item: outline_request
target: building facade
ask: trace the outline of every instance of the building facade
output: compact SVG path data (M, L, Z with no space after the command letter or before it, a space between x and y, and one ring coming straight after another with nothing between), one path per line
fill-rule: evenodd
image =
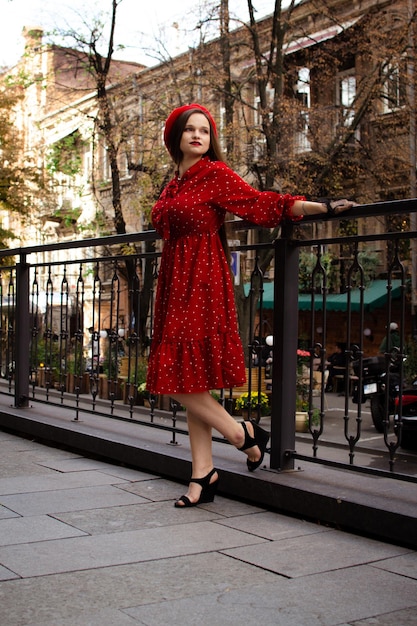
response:
M15 112L15 122L24 139L24 159L40 169L49 193L33 199L29 220L22 223L20 239L22 246L119 232L114 214L119 206L126 232L140 231L149 226L149 210L174 171L163 144L163 122L173 107L193 101L204 103L215 116L228 162L255 187L291 193L303 193L310 197L352 197L361 203L416 196L416 8L411 0L333 0L314 2L306 0L282 12L278 21L273 15L230 31L223 21L220 36L150 68L113 60L106 85L106 112L100 105L97 77L91 70L88 55L66 48L43 45L41 29L26 29L26 50L19 65L8 73L23 92ZM383 231L387 225L369 217L359 226L351 220L340 226L349 234ZM385 270L390 252L373 251L380 255L377 273ZM331 234L330 222L310 226ZM393 216L389 229L403 228L401 220ZM349 258L349 247L337 251L338 257ZM121 191L115 203L115 174ZM105 114L112 130L106 134ZM242 281L251 259L242 268Z

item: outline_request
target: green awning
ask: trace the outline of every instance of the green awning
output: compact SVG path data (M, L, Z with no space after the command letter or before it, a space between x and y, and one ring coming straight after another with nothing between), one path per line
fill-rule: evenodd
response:
M370 285L365 288L363 296L364 302L364 310L368 312L384 306L387 300L387 282L384 280L374 280ZM348 293L342 294L328 294L326 300L326 311L347 311ZM264 309L273 309L274 304L273 283L264 283L263 303ZM311 309L311 294L299 294L298 301L298 307L300 311L306 311ZM351 292L351 311L360 311L360 289L353 289ZM401 294L401 280L393 280L391 284L392 290L391 289L392 298L399 298ZM323 310L323 300L319 293L314 295L314 307L316 311ZM250 284L245 284L245 293L249 294Z

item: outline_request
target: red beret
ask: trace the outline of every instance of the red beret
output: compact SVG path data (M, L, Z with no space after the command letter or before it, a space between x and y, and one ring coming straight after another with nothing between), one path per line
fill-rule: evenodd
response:
M188 105L184 105L173 110L166 120L165 124L164 135L164 139L165 145L167 145L167 141L173 125L179 116L186 111L196 109L198 109L204 113L208 118L213 129L214 134L217 136L217 130L215 122L212 116L208 110L203 106L197 103L193 103Z

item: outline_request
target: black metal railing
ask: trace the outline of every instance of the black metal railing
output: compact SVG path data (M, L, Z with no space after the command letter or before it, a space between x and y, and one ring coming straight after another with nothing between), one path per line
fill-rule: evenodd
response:
M363 425L363 407L360 401L352 407L350 390L351 362L359 363L358 389L362 388L362 362L364 358L365 300L366 285L360 252L365 243L389 247L389 260L386 272L386 297L383 309L384 325L392 319L393 285L400 286L400 296L396 303L402 335L397 355L401 364L405 351L409 302L408 243L417 233L409 230L323 238L310 236L320 222L320 217L305 219L302 225L284 224L279 237L270 243L235 245L233 249L252 261L247 273L247 321L240 329L247 354L248 384L244 390L213 390L230 413L235 410L237 393L254 392L255 402L249 408L252 417L259 421L267 419L262 415L264 394L272 402L270 465L275 470L293 469L297 458L414 481L413 475L398 469L396 462L401 442L401 416L394 431L388 415L380 437L386 460L384 468L376 469L356 463L356 454L361 448ZM155 231L4 251L0 256L17 258L16 265L2 266L0 274L0 393L14 397L15 407L24 407L33 402L62 406L73 411L73 421L78 421L80 412L87 412L171 431L174 442L177 433L187 433L181 408L169 398L148 395L144 386L147 358L152 337L154 300L159 254L156 245L152 251L149 244L159 241ZM345 389L343 411L337 447L339 459L326 458L327 408L324 382L329 314L328 272L323 262L323 254L328 247L342 245L350 248L350 258L344 260L343 297L345 301L344 325L339 337L346 345L346 367L342 375ZM295 421L299 336L298 298L299 252L303 249L312 251L315 261L311 275L308 331L303 340L309 356L302 375L308 398L308 433L304 439L311 447L311 454L297 452ZM347 216L361 225L365 218L407 214L417 210L417 201L413 199L357 207ZM263 295L272 282L262 273L260 261L266 253L274 256L273 307L270 315ZM257 228L241 221L229 225L237 232ZM267 336L269 341L270 365L263 357ZM354 291L360 295L354 309L352 298ZM314 366L318 363L321 374L315 374ZM405 375L400 365L401 385ZM387 353L387 371L390 358Z

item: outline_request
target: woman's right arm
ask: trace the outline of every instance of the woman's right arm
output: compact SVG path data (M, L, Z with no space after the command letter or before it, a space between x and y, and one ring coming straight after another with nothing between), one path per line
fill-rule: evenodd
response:
M279 225L283 218L298 221L305 215L325 214L337 214L353 207L356 203L345 200L341 200L323 203L308 201L302 196L293 196L270 191L262 192L254 188L245 181L235 172L225 164L220 162L211 163L212 170L209 175L210 179L210 188L213 194L213 201L225 210L242 218L262 226L271 227Z

